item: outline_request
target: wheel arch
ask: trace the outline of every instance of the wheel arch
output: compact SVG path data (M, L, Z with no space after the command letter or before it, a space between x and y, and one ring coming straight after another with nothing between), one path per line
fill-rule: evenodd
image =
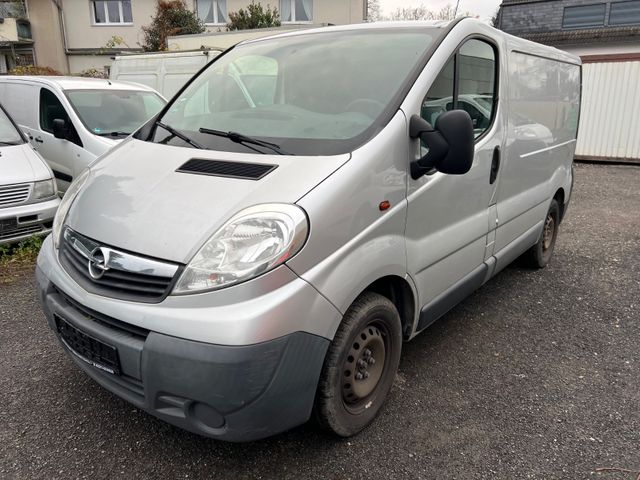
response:
M358 296L367 291L377 293L389 299L396 307L400 316L402 328L403 336L405 340L409 339L414 328L416 313L416 297L414 289L407 279L396 275L388 275L379 278L368 285Z

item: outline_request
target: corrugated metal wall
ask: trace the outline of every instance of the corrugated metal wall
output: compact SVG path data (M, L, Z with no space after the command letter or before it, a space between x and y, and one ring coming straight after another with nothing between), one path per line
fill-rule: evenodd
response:
M640 160L640 61L622 61L624 62L587 63L583 65L583 87L581 113L576 152L576 157L615 158Z

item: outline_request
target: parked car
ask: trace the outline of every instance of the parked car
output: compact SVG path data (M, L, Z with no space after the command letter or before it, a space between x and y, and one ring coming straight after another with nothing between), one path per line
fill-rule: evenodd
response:
M72 180L97 157L103 154L159 112L166 102L157 92L146 86L100 79L68 77L52 77L0 76L0 101L27 135L34 148L42 155L52 168L60 191L65 191Z
M44 161L32 148L23 134L7 113L4 107L0 105L0 245L18 242L35 234L42 235L49 233L53 223L54 215L60 201L57 195L55 184L51 170Z
M159 92L166 98L172 98L185 83L194 75L221 52L217 50L200 50L187 52L170 52L121 55L116 56L110 68L110 80L134 82L148 86Z
M53 233L41 250L36 271L40 300L50 325L75 363L102 386L159 418L196 433L230 441L245 441L269 436L305 422L313 413L323 426L341 436L357 434L377 416L394 381L402 346L522 254L532 267L542 268L550 261L561 221L571 196L576 126L569 121L580 107L580 59L574 55L505 34L471 18L451 22L368 24L310 30L242 43L218 57L152 120L81 174L70 187L57 214ZM553 144L525 150L511 119L521 114L553 131ZM467 111L457 108L463 95L489 95L490 121L475 127ZM453 109L428 118L420 116L424 102L453 97Z

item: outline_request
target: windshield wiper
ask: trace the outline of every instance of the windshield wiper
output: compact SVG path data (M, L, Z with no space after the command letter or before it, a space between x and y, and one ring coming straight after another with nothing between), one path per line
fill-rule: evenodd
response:
M201 145L187 136L170 126L162 123L160 121L156 121L155 124L168 131L172 135L158 143L166 143L171 137L176 137L182 140L195 148L205 150L206 148Z
M96 135L105 137L110 136L116 137L119 136L128 136L132 133L130 132L116 131L111 131L113 132L97 133L96 134Z
M284 151L283 151L279 145L257 139L232 131L227 132L200 127L199 130L200 133L208 134L227 138L236 143L242 144L255 151L261 153L266 153L249 146L250 145L255 145L264 147L280 155L293 155Z

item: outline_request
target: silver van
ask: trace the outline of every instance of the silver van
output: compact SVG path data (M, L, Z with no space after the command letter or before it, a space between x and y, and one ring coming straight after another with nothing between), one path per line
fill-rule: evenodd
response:
M2 105L0 105L0 245L16 243L35 235L47 235L51 230L55 213L60 202L51 170L44 161L29 144L26 137L17 127Z
M572 167L580 102L581 60L567 53L510 36L469 18L447 23L395 23L321 28L244 42L222 54L190 81L157 116L79 175L66 194L38 260L39 297L49 323L74 362L101 385L140 408L172 424L203 435L233 441L260 439L303 423L314 415L322 426L343 437L357 433L376 417L393 383L403 345L521 255L536 269L548 264L572 189ZM469 109L476 104L483 104L480 114Z

